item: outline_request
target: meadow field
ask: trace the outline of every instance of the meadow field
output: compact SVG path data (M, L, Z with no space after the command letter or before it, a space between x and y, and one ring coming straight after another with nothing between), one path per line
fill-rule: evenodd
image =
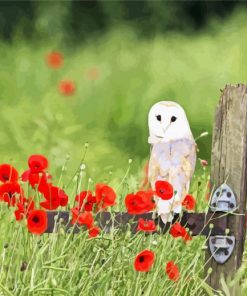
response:
M246 82L247 72L246 60L247 42L246 10L238 10L224 22L215 20L195 35L189 35L172 32L165 35L157 34L148 38L140 38L135 31L124 25L112 29L95 40L91 38L76 47L56 41L48 43L43 40L32 42L24 41L17 36L10 44L0 40L0 98L1 106L0 151L1 163L11 164L21 173L26 169L28 157L33 154L43 154L50 160L49 172L53 177L53 183L65 188L72 206L76 192L83 189L93 188L96 183L107 183L116 190L118 198L115 210L125 210L123 199L127 193L139 191L143 176L143 168L149 157L147 114L153 103L162 100L173 100L184 106L195 138L208 131L208 136L198 139L198 158L207 160L210 165L202 170L199 160L190 191L197 201L196 211L205 211L208 207L207 195L210 166L211 140L214 111L220 96L220 90L228 83ZM55 234L46 234L39 236L28 233L24 221L16 222L12 209L0 203L0 295L181 295L215 295L205 282L204 265L204 252L206 239L197 237L185 244L181 239L174 239L168 234L163 236L139 234L132 236L129 231L122 233L116 230L90 239L84 230L78 235L66 234L62 228ZM133 263L136 254L147 248L155 251L156 259L153 269L147 273L141 273L134 270ZM176 282L170 281L164 272L168 260L175 260L180 270L180 280ZM48 54L54 51L63 54L63 65L57 69L50 67L46 60ZM247 294L246 252L243 265L236 277L242 279L242 296ZM74 89L70 94L61 92L60 82L66 80L72 81ZM226 296L229 295L228 284L222 280Z

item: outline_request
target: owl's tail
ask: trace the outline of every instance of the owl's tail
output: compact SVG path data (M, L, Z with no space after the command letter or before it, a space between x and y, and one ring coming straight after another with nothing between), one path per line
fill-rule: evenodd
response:
M159 198L157 198L157 202L156 200L158 214L161 218L162 222L165 224L168 222L172 222L174 215L179 213L182 211L182 207L180 199L174 197L170 200L163 200Z
M160 216L163 223L165 224L169 222L172 222L173 218L173 214L172 213L164 214L165 213L158 215Z

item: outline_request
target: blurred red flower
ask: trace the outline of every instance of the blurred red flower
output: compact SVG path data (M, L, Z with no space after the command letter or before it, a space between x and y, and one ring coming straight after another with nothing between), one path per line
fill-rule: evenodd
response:
M186 234L187 233L185 228L178 222L177 222L173 224L170 229L170 233L174 238L179 237L184 237Z
M128 194L125 198L125 203L127 210L129 214L140 214L145 213L151 211L155 208L155 203L153 199L153 193L150 189L149 191L140 191L135 194Z
M182 203L182 206L188 210L193 210L195 208L196 202L195 198L191 195L186 195Z
M73 224L77 223L79 225L85 225L88 229L92 228L94 221L92 213L87 211L85 212L80 212L78 208L76 207L71 209L72 215L72 219L71 223Z
M186 233L183 237L184 242L186 243L187 241L191 241L192 239L192 238L188 232L186 232Z
M73 81L69 80L64 80L60 82L59 87L59 92L64 95L72 95L75 91L75 85Z
M170 280L177 281L179 278L179 270L177 266L178 265L175 265L173 261L169 261L166 265L166 273Z
M115 199L116 201L116 194L113 189L109 186L105 184L101 183L97 184L96 185L95 190L96 200L98 207L98 209L104 209L110 206L112 206L116 204Z
M46 157L42 155L31 155L28 160L28 165L31 171L31 173L38 173L42 172L48 168L48 161Z
M140 218L138 222L137 231L153 232L156 231L156 226L153 220L145 220L142 218Z
M31 197L30 199L23 198L17 203L17 208L18 208L14 213L17 221L21 220L26 216L28 215L30 211L34 210L34 203Z
M54 69L56 69L60 68L63 64L64 58L62 53L58 52L54 52L56 51L49 53L46 57L46 62L48 66Z
M48 222L47 214L45 211L41 210L32 210L31 212L30 210L27 220L27 225L29 232L39 235L43 233L44 233L47 228Z
M0 181L2 181L3 183L10 182L14 182L12 183L18 182L18 171L12 166L8 164L1 164L0 167Z
M176 223L172 225L170 229L170 233L174 238L181 237L183 238L184 242L186 242L192 240L192 238L183 226L178 222L176 222Z
M93 81L98 79L100 75L100 73L97 67L91 67L93 68L89 68L86 73L86 75L87 79Z
M75 200L78 202L78 207L80 210L91 211L93 210L93 206L96 202L96 197L92 195L92 192L90 191L84 191L77 195L76 196Z
M5 201L10 206L15 206L17 198L22 198L24 194L23 191L23 190L19 184L17 183L13 183L7 182L9 183L5 183L0 186L0 199L1 201Z
M200 159L200 162L202 167L206 167L208 164L207 160Z
M158 180L160 181L156 181L155 185L156 193L160 198L164 200L168 200L172 198L174 194L173 186L168 182L166 181Z
M134 263L134 267L136 271L144 272L148 272L152 267L155 259L155 253L149 250L144 250L136 256Z
M88 234L89 232L89 237L93 238L94 237L98 236L100 232L100 228L96 226L93 226L93 227L89 229Z

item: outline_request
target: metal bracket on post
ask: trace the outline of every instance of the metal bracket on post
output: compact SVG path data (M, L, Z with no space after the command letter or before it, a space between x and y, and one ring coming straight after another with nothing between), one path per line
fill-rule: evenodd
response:
M234 249L235 243L235 237L233 236L227 236L215 235L217 236L213 236L209 237L209 245L211 253L216 262L220 264L223 264L228 260L232 253Z
M232 190L228 185L224 183L217 189L215 191L212 197L211 203L210 210L214 212L233 212L236 208L237 207L236 202L236 198Z
M217 235L215 236L209 236L209 245L210 251L212 255L216 262L220 264L224 264L230 257L234 249L235 243L235 236L229 236ZM235 196L232 190L228 185L224 183L217 189L215 191L212 197L210 209L213 212L226 212L224 213L232 212L236 209L237 205Z

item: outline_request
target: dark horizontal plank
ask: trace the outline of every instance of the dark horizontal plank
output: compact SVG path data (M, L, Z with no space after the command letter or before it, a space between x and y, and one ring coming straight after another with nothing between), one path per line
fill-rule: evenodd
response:
M192 213L184 212L181 217L177 216L174 219L172 223L179 221L184 226L188 228L193 236L200 235L224 235L227 227L229 230L231 235L231 230L227 224L227 214L218 212L216 213ZM108 212L101 212L96 215L95 219L97 223L101 229L108 233L112 228L125 230L130 228L131 232L135 234L138 222L140 218L151 220L152 219L155 221L156 225L159 225L158 230L159 233L164 233L170 229L171 223L164 225L160 218L155 217L155 214L151 212L149 213L138 215L131 215L125 212L116 212L112 213ZM71 224L70 212L66 211L48 211L48 225L46 233L50 233L57 232L57 229L61 226L63 227L65 232L70 232L77 233L80 231L81 227ZM235 218L232 214L230 218Z

